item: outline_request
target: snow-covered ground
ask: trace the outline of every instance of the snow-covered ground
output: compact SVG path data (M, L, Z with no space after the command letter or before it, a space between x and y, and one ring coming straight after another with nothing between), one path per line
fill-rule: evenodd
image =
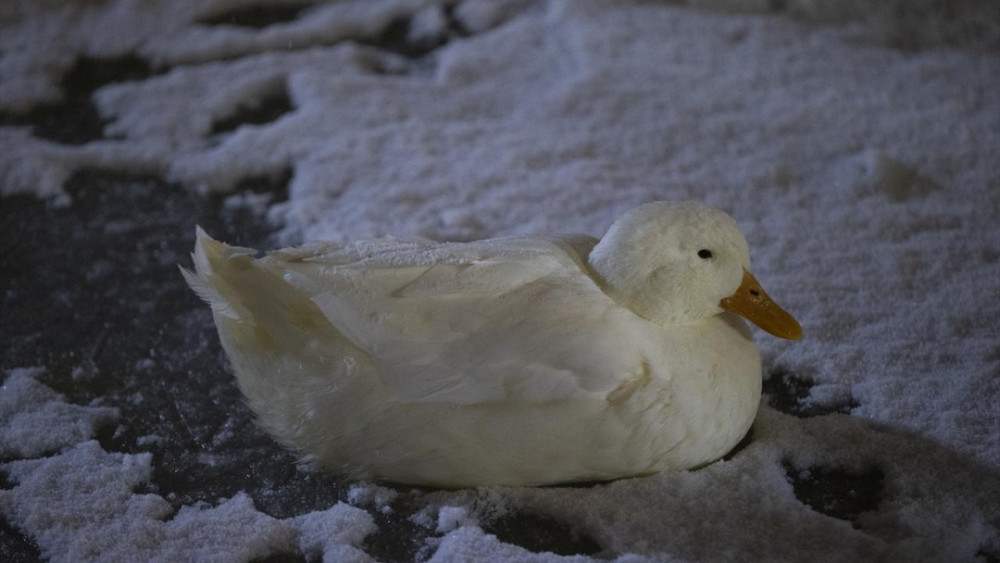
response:
M0 194L30 193L72 206L62 187L75 172L90 166L160 175L197 191L228 191L245 178L293 173L288 200L266 209L285 243L316 239L347 240L389 234L465 240L528 232L581 232L598 236L621 211L650 200L697 199L729 211L747 235L757 277L806 330L800 343L759 336L766 378L788 373L813 384L803 404L827 415L800 418L762 404L749 445L732 458L701 469L589 487L425 492L412 523L427 530L425 556L437 560L561 561L555 554L533 554L484 532L482 522L506 511L526 511L557 520L594 538L603 557L625 561L870 560L996 560L1000 553L1000 30L1000 4L991 1L937 2L700 0L684 3L508 0L337 2L309 7L287 22L259 28L196 23L251 3L239 0L109 0L35 12L25 2L7 4L0 42L0 111L13 115L61 99L60 80L79 57L138 56L157 71L142 79L99 86L91 98L107 124L102 138L72 146L37 138L28 126L0 126ZM186 508L167 520L168 502L140 487L151 479L152 456L106 451L92 439L96 425L116 417L115 405L74 405L36 379L44 365L8 371L0 396L0 450L11 489L0 490L0 513L53 560L241 560L289 549L331 561L366 560L361 545L396 492L363 482L327 509L280 520L258 511L246 495ZM873 506L848 522L798 501L794 483L826 470L879 476ZM238 107L287 96L290 108L275 120L212 134ZM390 22L409 19L397 53L370 43Z

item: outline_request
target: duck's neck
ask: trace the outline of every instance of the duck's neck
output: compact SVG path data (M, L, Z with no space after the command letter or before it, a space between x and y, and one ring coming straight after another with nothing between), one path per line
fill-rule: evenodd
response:
M683 292L691 282L681 269L657 266L669 262L651 252L640 253L606 239L598 244L589 255L588 262L593 276L604 292L624 308L649 321L662 326L687 326L702 323L718 312L713 310L701 310L686 303Z

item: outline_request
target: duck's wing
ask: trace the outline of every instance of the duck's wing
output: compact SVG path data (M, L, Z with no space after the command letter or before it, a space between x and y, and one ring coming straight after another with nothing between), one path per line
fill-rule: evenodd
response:
M517 237L467 243L443 243L382 239L343 246L279 251L260 260L262 266L281 270L284 280L305 292L333 326L370 357L383 383L399 401L464 404L515 401L544 402L586 397L619 400L649 378L641 348L643 321L611 301L586 271L585 258L595 241L588 237Z

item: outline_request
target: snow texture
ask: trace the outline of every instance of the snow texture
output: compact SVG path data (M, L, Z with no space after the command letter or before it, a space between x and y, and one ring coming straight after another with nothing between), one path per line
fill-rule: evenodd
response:
M77 444L52 457L14 461L2 466L11 479L19 484L11 490L0 490L0 513L30 532L42 548L42 555L54 561L119 560L175 561L180 560L217 561L239 561L267 555L297 543L304 554L324 557L328 561L367 561L371 559L355 547L375 528L369 513L340 502L328 509L280 521L255 510L252 501L242 493L215 506L187 506L172 515L170 504L159 495L134 492L151 481L152 456L147 453L132 455L105 452L96 441L87 441L79 429L91 424L95 416L114 416L114 412L106 413L65 403L50 389L33 379L39 369L16 370L3 385L4 425L0 429L5 442L22 443L20 451L6 452L30 457L55 445ZM52 434L38 439L18 430L31 423L35 434ZM8 418L7 404L17 404L20 410Z
M109 0L33 12L22 4L7 9L0 41L0 110L16 113L61 100L60 79L78 57L142 56L159 69L154 77L100 86L91 97L106 125L98 141L72 147L37 138L24 126L0 126L0 194L28 193L68 201L62 184L85 166L159 174L196 190L227 192L243 179L293 172L288 201L233 200L231 205L268 206L285 242L358 239L387 234L464 240L530 232L580 232L598 236L621 211L650 200L697 199L729 211L747 235L757 276L776 299L802 322L806 337L794 343L759 337L766 377L785 369L814 385L806 403L853 404L848 413L798 418L762 404L749 446L731 459L700 469L590 487L415 493L427 507L412 520L427 530L425 556L434 560L586 560L529 552L485 531L497 513L528 512L552 518L596 540L603 556L623 561L868 560L970 561L1000 553L1000 69L997 2L960 2L710 1L667 3L466 0L446 9L431 0L317 3L293 21L260 29L199 25L198 21L250 2ZM242 560L292 549L331 561L367 560L361 546L396 497L352 488L350 503L280 521L264 514L243 493L212 506L187 506L174 515L164 498L141 491L151 474L151 455L106 452L92 438L96 427L116 419L111 406L73 405L35 379L39 371L17 369L6 378L0 399L0 445L5 471L13 488L0 490L2 515L53 560ZM786 473L822 466L859 474L876 469L882 476L881 501L850 523L800 503ZM274 96L288 96L292 108L275 120L214 134L213 127L236 110ZM412 15L409 42L439 46L426 57L364 45L392 21Z
M353 505L372 505L374 508L383 513L390 513L393 511L391 503L397 499L399 495L397 491L384 487L368 484L358 484L353 486L348 490L347 501Z
M99 427L115 421L118 416L118 410L110 407L86 406L67 404L62 396L35 379L44 370L36 368L13 369L0 387L0 417L4 422L0 429L0 456L34 458L46 453L52 453L93 437L94 433Z
M326 510L314 512L291 519L300 531L299 541L300 549L305 556L332 562L371 561L369 557L355 546L360 544L367 535L375 531L375 524L370 515L363 510L341 502Z

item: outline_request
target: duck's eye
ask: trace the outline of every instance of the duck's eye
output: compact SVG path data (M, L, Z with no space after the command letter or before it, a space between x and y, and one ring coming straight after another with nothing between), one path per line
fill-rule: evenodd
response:
M707 249L703 249L699 251L698 252L698 256L703 259L708 259L712 258L713 255L711 251Z

